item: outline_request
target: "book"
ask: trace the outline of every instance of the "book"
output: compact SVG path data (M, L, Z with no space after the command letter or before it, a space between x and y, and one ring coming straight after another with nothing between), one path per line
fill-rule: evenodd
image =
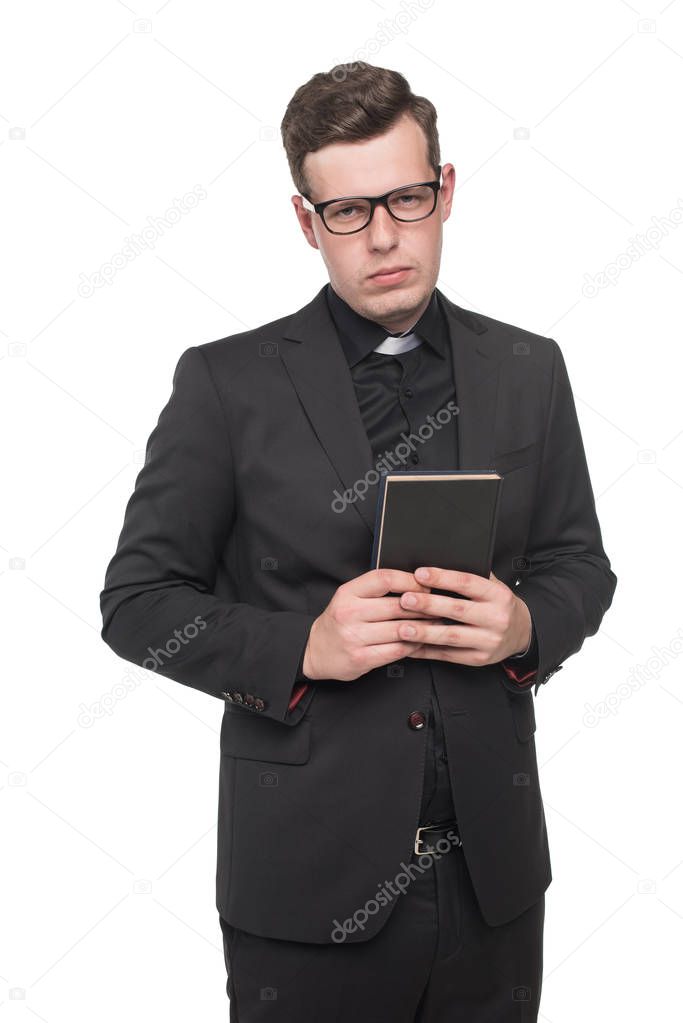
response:
M385 567L411 572L421 566L432 566L490 577L503 478L494 470L424 470L386 473L379 479L371 569ZM432 592L452 595L452 591L443 591L432 587Z

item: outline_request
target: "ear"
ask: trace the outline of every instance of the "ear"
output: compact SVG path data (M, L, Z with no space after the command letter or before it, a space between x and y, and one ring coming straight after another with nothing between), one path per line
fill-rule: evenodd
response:
M446 221L449 217L451 213L455 184L455 170L454 165L449 163L442 167L442 185L440 191L442 214L442 221Z
M312 225L313 214L304 208L301 196L297 194L292 196L291 200L294 207L299 224L309 244L315 249L319 248Z

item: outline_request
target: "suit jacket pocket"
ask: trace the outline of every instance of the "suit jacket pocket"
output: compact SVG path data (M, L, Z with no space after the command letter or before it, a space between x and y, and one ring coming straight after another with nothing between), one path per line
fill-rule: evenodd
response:
M528 742L536 730L535 712L533 698L530 691L521 691L517 695L506 690L510 704L517 738L522 742Z
M225 708L221 727L220 746L222 754L238 758L278 763L301 764L306 763L310 757L311 720L304 716L297 724L289 726L269 718L261 718L251 711Z

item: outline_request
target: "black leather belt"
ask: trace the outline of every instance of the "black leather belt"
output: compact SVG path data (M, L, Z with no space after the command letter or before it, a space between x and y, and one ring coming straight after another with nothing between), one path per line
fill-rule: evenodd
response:
M428 824L418 827L415 838L414 850L417 855L443 854L463 844L458 833L458 824L454 818L448 821Z

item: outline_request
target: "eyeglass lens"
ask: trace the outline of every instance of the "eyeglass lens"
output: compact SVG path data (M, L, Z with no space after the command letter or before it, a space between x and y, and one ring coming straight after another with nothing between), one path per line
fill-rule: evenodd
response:
M395 190L387 198L387 203L392 214L401 221L419 220L430 214L434 208L436 196L432 188L424 185L417 185ZM343 233L358 230L369 222L372 204L366 199L343 199L329 205L323 210L326 223L334 232Z

